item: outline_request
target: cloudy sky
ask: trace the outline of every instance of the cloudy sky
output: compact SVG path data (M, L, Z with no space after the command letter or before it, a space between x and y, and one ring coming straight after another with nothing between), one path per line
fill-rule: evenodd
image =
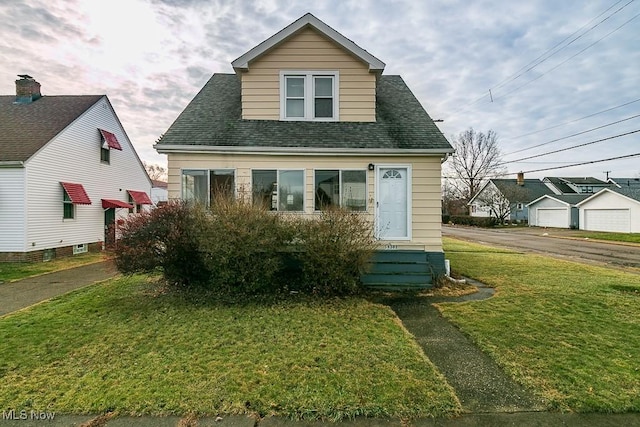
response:
M14 94L16 74L29 74L41 83L43 95L107 94L142 160L166 165L166 159L151 147L213 73L233 73L230 62L309 11L314 15L386 63L385 74L400 74L433 118L445 120L437 125L450 140L471 126L477 131L495 130L509 172L525 171L527 177L560 176L615 176L640 176L640 116L640 85L640 0L398 0L394 1L336 0L315 2L286 0L0 0L0 94ZM540 169L633 155L634 157L546 171ZM542 156L527 158L581 144L585 146Z

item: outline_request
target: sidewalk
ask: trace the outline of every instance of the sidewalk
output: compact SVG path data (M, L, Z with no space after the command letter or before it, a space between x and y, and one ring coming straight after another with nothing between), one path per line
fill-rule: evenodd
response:
M63 294L113 277L117 274L117 270L111 261L105 261L53 272L0 285L0 316L10 313Z

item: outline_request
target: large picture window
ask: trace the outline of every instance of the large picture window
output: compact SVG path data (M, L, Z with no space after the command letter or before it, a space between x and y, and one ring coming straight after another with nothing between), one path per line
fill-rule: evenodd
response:
M304 210L304 170L252 170L252 189L253 203L258 204L272 211L283 211L300 212Z
M334 121L338 120L338 72L314 71L286 71L281 73L280 85L281 89L281 120L315 120Z
M315 170L315 210L321 210L333 206L340 206L353 211L366 211L366 201L367 197L366 184L366 171L362 170Z
M211 170L182 170L182 196L183 200L198 203L208 207L217 197L234 197L235 193L235 171L230 169L215 169Z

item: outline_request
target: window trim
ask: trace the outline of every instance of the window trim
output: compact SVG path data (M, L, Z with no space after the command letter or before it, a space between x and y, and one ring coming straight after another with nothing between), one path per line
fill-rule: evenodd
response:
M328 121L330 122L339 121L339 71L335 70L281 70L279 76L280 120L285 121ZM304 78L304 117L287 117L286 112L286 83L287 77L300 77ZM333 105L333 113L332 117L315 117L315 77L331 77L333 81L332 93ZM323 99L328 99L324 96Z
M306 192L306 180L307 182L306 169L304 168L250 168L250 179L251 199L251 203L254 203L253 196L254 195L253 188L253 171L276 171L276 184L278 192L277 196L278 200L275 210L270 210L270 212L295 213L306 213L306 201L307 197ZM300 210L281 210L280 207L279 197L280 183L280 172L284 171L302 171L302 190L303 188L302 209Z
M348 209L353 212L368 212L369 206L368 200L369 176L368 169L364 168L339 168L335 169L323 168L313 168L313 204L314 212L317 213L322 212L322 209L316 209L316 171L333 171L337 170L339 173L339 207L344 208L343 203L343 172L364 172L365 180L364 184L365 186L365 206L364 210L360 210Z

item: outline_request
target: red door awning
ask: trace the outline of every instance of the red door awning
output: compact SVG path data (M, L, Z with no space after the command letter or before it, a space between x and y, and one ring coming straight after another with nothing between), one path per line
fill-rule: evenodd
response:
M60 182L60 183L69 197L69 198L73 204L81 204L88 205L92 204L92 203L82 184L64 182Z
M134 206L125 202L117 200L111 199L101 199L102 203L102 207L105 209L110 208L124 208L133 209Z
M147 193L142 191L127 190L129 194L133 200L135 204L144 205L152 205L153 203Z
M122 148L115 135L112 133L102 129L99 129L99 130L101 134L109 148L111 148L122 151Z

